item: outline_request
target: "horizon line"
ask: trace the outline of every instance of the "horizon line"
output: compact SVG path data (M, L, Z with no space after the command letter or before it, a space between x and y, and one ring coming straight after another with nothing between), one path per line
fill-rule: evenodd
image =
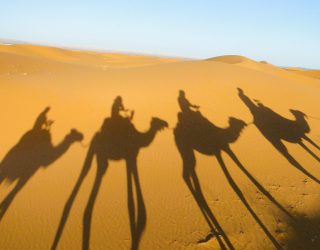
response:
M144 56L175 59L188 60L205 60L222 56L239 56L244 57L250 60L253 60L257 62L266 62L276 66L282 68L288 69L293 68L305 70L318 70L320 69L297 66L282 66L274 64L271 62L264 60L253 59L249 57L245 56L241 54L232 54L216 55L204 58L185 57L173 55L160 54L156 54L145 52L135 51L117 50L113 50L94 48L89 48L73 46L72 47L66 46L60 44L52 43L45 43L33 41L28 41L24 40L24 41L14 39L6 38L0 38L0 44L5 45L20 45L18 44L27 45L32 45L46 47L50 47L63 49L70 50L94 52L103 53L112 53L129 55L136 56Z

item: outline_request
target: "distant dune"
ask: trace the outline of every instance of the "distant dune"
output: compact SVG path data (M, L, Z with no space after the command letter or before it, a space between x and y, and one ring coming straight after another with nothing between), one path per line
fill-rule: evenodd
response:
M162 63L175 62L180 60L173 58L165 58L150 56L131 55L111 53L103 53L88 51L70 50L52 47L38 46L26 44L15 44L10 46L0 45L0 51L1 55L0 59L5 66L6 62L11 59L8 57L18 57L21 59L14 59L19 66L23 71L23 67L30 67L30 64L35 64L34 67L40 69L45 65L49 63L50 65L59 63L68 64L72 66L76 65L89 67L93 67L105 70L112 68L120 68L137 67ZM13 67L13 64L7 65L6 67ZM6 70L2 68L3 71L6 72ZM68 66L67 64L62 66Z
M243 56L233 55L225 55L227 56L223 56L215 57L207 59L209 61L213 61L231 64L259 71L269 74L273 74L282 77L286 78L293 79L296 77L291 74L288 74L287 70L273 65L265 61L262 61L258 62ZM302 75L311 76L311 73L310 75L306 74L302 74Z
M299 68L287 68L288 71L291 72L299 74L306 76L307 76L320 79L320 70L307 70Z
M320 80L309 76L317 72L284 69L265 62L258 62L242 56L224 56L201 60L195 60L62 49L51 47L18 44L10 46L0 45L0 103L1 107L0 139L0 249L50 249L56 237L57 249L80 249L88 241L91 249L129 249L134 246L144 249L224 249L272 249L319 249L320 241L319 219L320 215L320 119ZM132 122L138 131L145 132L144 143L137 157L128 159L128 171L124 160L100 164L104 159L90 161L89 145L95 133L109 125L103 121L111 115L111 106L118 95L122 96L124 107L135 111ZM186 111L181 115L178 101L179 90L184 90L190 103L200 106L201 114ZM173 131L179 118L181 123L191 121L179 134L176 145ZM136 134L132 133L121 138L126 142L118 151L127 150ZM190 147L192 143L203 145L200 151L215 154L211 156L196 152L194 158ZM168 122L168 127L153 136L164 123L151 117L158 117ZM111 133L105 135L104 140L113 140ZM299 141L305 133L310 140L305 137L303 144ZM220 156L217 152L222 148L226 150ZM100 145L97 137L92 145ZM80 144L81 137L76 130L85 136ZM69 196L74 188L76 196ZM97 146L90 148L99 153ZM78 190L77 180L82 183ZM148 147L146 141L152 142Z

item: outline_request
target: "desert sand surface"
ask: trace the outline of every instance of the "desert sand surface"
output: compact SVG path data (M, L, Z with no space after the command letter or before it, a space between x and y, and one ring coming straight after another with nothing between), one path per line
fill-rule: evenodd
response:
M1 136L0 159L0 249L51 249L56 238L56 249L80 249L89 242L90 249L264 249L320 249L320 153L319 149L320 141L320 80L288 71L267 63L259 62L240 56L229 56L200 60L186 60L149 56L69 50L50 47L27 45L0 45L0 93L1 115L0 132ZM91 140L100 129L105 118L110 117L113 101L119 94L122 98L125 108L135 111L132 122L138 131L156 133L151 144L141 149L136 159L137 172L132 172L133 182L140 181L140 188L131 190L132 179L127 177L127 166L124 160L110 160L103 173L97 171L99 166L94 159L90 165L85 163ZM230 145L231 151L207 155L195 151L195 171L183 179L183 160L175 143L174 132L180 110L178 103L179 90L184 90L187 98L193 105L199 105L201 114L192 119L208 119L223 132L218 139ZM84 166L90 166L68 212L68 201ZM161 118L169 124L168 128L158 131L150 130L152 116ZM242 130L235 130L228 122L231 116L248 123ZM54 121L50 128L39 129L45 118L45 109L48 105L47 118ZM85 136L80 144L81 136L65 137L72 128L80 132ZM205 133L198 138L191 138L211 145ZM60 152L45 162L45 152ZM305 133L314 145L304 139L302 145L299 140ZM56 234L61 220L65 222L62 226L61 234ZM299 113L291 113L290 109L305 113L306 117ZM189 157L184 167L191 167ZM283 135L289 137L285 140L278 139ZM179 146L187 147L188 143L184 142ZM188 187L190 178L195 182ZM247 105L254 106L251 113ZM180 136L181 141L189 139ZM310 127L308 132L305 119ZM264 116L262 110L267 110Z
M294 68L287 68L288 71L303 75L316 78L319 79L320 79L320 70L313 70L297 68L292 67Z

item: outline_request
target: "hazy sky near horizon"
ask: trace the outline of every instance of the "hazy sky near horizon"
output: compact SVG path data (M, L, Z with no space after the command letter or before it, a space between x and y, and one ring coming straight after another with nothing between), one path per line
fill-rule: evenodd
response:
M53 0L38 1L32 0L0 0L0 38L4 38L53 45L78 48L107 50L144 53L195 58L204 58L228 54L234 54L243 55L256 60L265 60L280 66L298 66L312 68L320 68L320 1L316 0L232 0L163 0L159 1L145 0L126 1L92 0L83 1Z

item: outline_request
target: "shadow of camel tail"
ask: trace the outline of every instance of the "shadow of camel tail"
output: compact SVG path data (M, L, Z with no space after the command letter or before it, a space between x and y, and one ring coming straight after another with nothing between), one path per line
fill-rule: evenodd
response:
M227 169L225 164L222 158L221 154L217 154L217 159L228 181L230 185L236 193L241 201L258 224L272 243L274 245L275 249L283 249L283 248L269 231L254 211L249 204L245 198L242 192L231 176L228 170Z
M60 221L55 237L54 241L51 247L51 250L56 250L60 239L65 225L67 220L74 201L83 181L88 173L90 169L95 153L95 146L98 138L98 134L96 134L91 141L90 146L87 153L82 170L74 187L64 207L64 208Z

